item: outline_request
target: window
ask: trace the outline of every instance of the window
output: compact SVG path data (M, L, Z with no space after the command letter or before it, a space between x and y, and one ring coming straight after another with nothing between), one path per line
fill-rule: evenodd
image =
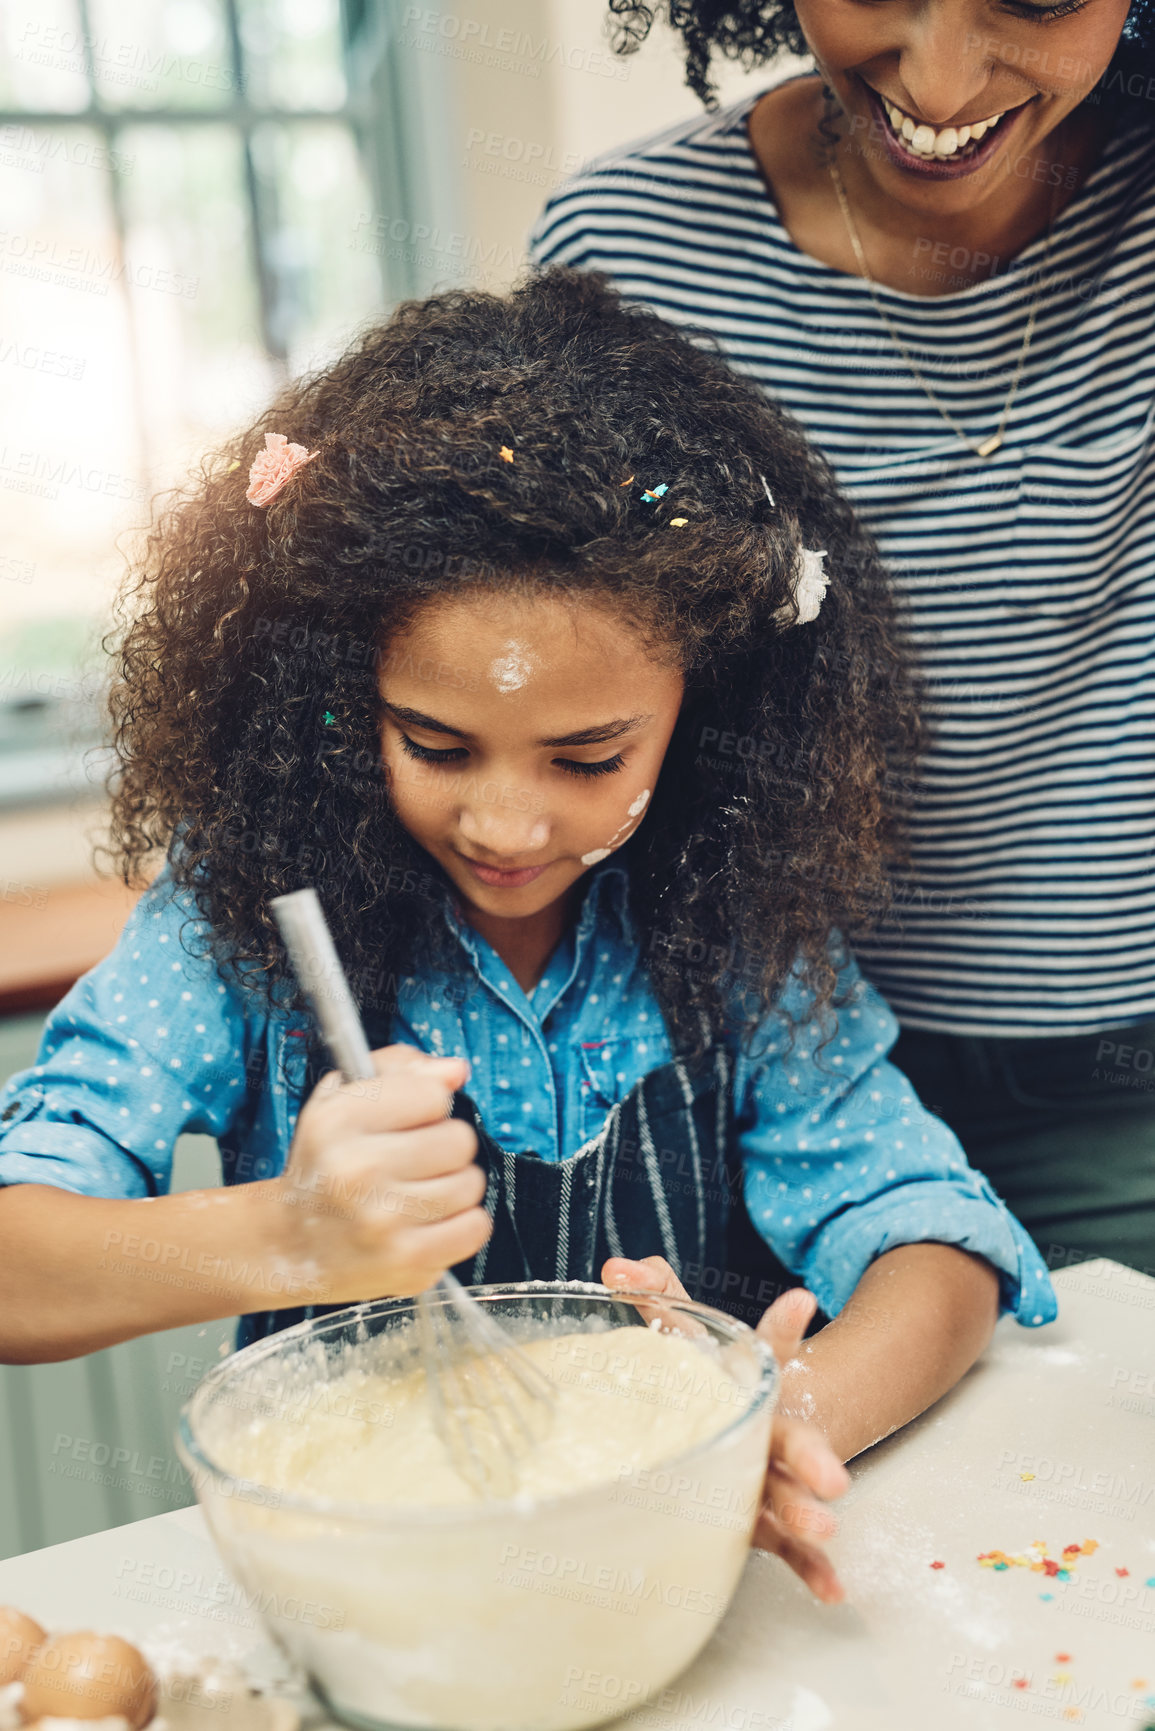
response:
M146 520L152 496L180 481L217 437L259 408L281 379L327 359L362 323L417 286L404 252L363 244L381 212L404 224L409 203L428 212L433 194L400 159L416 101L393 54L390 0L0 0L0 517L0 803L4 798L4 753L52 745L90 703L99 679L77 675L99 667L98 640L132 529ZM42 764L18 791L45 787Z

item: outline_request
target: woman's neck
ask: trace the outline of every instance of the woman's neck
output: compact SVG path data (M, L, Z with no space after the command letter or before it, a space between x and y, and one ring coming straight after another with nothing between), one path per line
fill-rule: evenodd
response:
M1026 176L1011 175L975 208L947 216L906 208L884 193L860 155L843 137L836 158L873 280L917 296L948 294L1002 272L1025 247L1040 237L1074 197L1099 158L1110 129L1110 116L1101 108L1078 108L1043 143L1051 158ZM753 106L747 123L751 148L786 230L799 250L838 270L860 274L827 164L828 145L820 130L825 108L820 78L803 78L772 89Z

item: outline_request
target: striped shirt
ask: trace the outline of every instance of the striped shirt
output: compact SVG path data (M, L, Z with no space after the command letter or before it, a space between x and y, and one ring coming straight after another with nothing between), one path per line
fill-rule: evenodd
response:
M605 271L631 300L715 334L734 366L755 378L800 421L878 541L900 593L929 689L930 746L921 772L911 871L899 881L893 913L859 948L859 960L907 1026L943 1032L1015 1036L1088 1033L1155 1015L1155 461L1151 452L1155 370L1155 135L1145 125L1123 124L1054 227L993 278L933 298L879 287L881 303L939 399L978 444L999 425L1042 269L1036 330L1000 451L984 462L945 426L882 323L866 283L800 252L782 224L750 148L745 123L756 97L595 161L551 198L532 236L535 260ZM927 245L927 282L945 269Z

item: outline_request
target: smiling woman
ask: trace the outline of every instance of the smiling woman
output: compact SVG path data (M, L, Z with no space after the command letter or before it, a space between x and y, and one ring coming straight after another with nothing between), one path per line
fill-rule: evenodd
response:
M805 0L747 0L677 0L673 22L686 44L687 82L703 100L711 100L710 65L714 51L752 67L769 62L784 51L805 57L813 51L809 29L799 19ZM1127 24L1117 31L1107 88L1113 96L1140 97L1146 93L1136 81L1155 76L1155 0L1135 0L1121 8ZM1030 25L1050 25L1087 11L1102 10L1101 0L985 0L969 9L983 12L988 34L1003 38L1006 57L1034 65L1050 45L1040 42L1014 47L999 26L1021 20ZM656 17L671 10L664 4L650 5L644 0L608 0L618 52L630 52L644 41ZM826 11L896 10L901 0L825 0Z
M610 0L620 49L636 46L660 12L684 35L689 83L707 99L714 52L760 65L784 51L811 56L817 69L601 159L553 195L533 237L536 259L605 272L630 298L715 333L732 360L796 415L873 531L889 564L927 684L928 745L913 803L912 863L898 878L896 907L857 952L905 1024L898 1060L1058 1261L1096 1253L1155 1267L1155 1109L1141 1076L1102 1069L1100 1035L1146 1053L1155 1048L1155 785L1148 742L1134 719L1155 706L1155 675L1140 650L1155 630L1155 4L1146 0L689 0L662 6Z

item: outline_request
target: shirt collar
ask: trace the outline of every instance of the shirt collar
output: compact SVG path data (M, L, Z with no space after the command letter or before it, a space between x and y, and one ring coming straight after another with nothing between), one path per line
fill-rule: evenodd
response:
M598 865L590 871L575 929L575 937L582 944L603 920L613 919L624 942L633 942L637 934L629 908L629 875L624 866L611 862ZM444 915L448 928L477 966L478 954L473 929L461 911L460 904L450 890L446 892Z

